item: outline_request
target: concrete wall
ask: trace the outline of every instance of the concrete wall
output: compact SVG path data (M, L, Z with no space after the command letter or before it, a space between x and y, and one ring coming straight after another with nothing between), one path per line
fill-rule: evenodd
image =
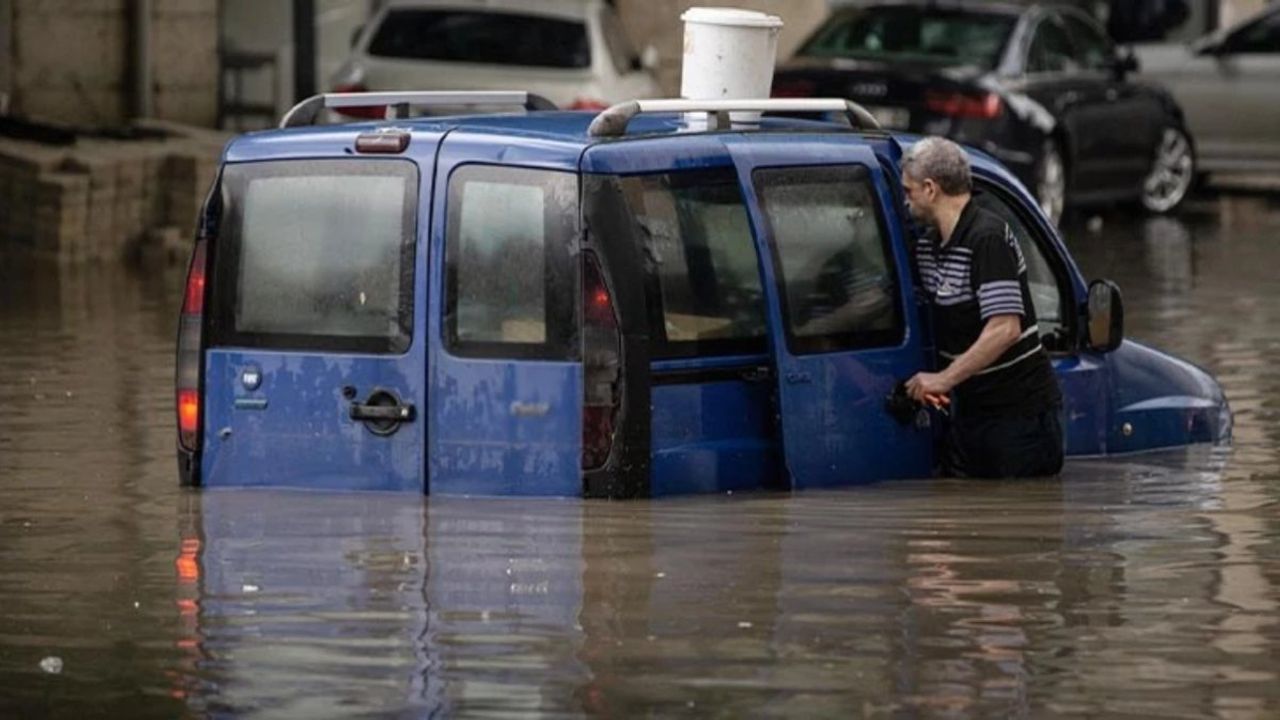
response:
M132 35L131 12L134 0L1 0L0 20L6 19L8 51L4 53L8 70L11 111L31 118L83 126L115 127L130 117L133 77L131 70ZM150 0L152 105L157 118L211 126L217 110L217 0Z
M12 47L13 13L12 0L0 0L0 114L6 113L8 107L12 90Z
M221 0L222 12L220 29L223 46L227 51L273 55L278 59L274 71L267 68L243 73L240 91L242 101L252 103L275 103L277 119L295 103L293 62L292 3L285 0ZM316 54L315 88L321 92L331 90L330 79L349 54L351 34L369 18L375 5L373 0L315 0ZM229 128L246 129L268 125L262 118L231 119L225 124Z
M209 127L213 125L217 114L218 54L217 50L218 0L150 0L153 6L151 36L153 98L154 118Z

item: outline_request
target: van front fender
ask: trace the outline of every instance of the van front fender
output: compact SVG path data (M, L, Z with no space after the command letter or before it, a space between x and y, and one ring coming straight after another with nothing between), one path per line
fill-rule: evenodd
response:
M1111 394L1113 411L1108 431L1108 455L1199 443L1229 444L1232 431L1232 413L1220 385L1208 372L1186 361L1142 344L1127 340L1107 357L1111 368Z

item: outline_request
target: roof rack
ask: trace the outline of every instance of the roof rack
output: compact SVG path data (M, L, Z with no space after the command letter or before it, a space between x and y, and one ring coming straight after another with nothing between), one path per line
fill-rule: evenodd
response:
M395 91L387 92L331 93L314 95L294 105L282 118L279 127L284 128L313 125L323 108L387 106L387 119L400 119L408 117L409 106L494 106L521 105L528 111L551 110L559 109L550 101L539 95L522 91Z
M707 114L709 131L727 129L730 125L729 112L843 112L851 127L858 129L880 129L879 123L866 109L854 102L837 98L694 100L676 99L634 100L613 105L596 116L587 131L591 137L615 137L625 135L628 124L637 114L682 112Z

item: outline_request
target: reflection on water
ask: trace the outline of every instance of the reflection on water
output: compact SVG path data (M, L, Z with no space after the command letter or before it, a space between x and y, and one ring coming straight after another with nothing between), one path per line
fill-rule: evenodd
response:
M1264 199L1238 198L1200 205L1183 218L1131 223L1108 215L1099 234L1073 228L1069 240L1087 275L1113 277L1125 290L1129 334L1204 364L1220 377L1237 414L1235 448L1165 452L1112 461L1070 462L1060 482L916 481L838 491L608 503L559 500L431 499L394 494L330 494L264 491L179 491L173 461L171 349L179 273L107 270L51 272L0 261L0 717L604 715L608 716L1159 717L1269 718L1280 716L1280 544L1277 528L1280 376L1271 361L1280 349L1280 290L1273 276L1280 257L1280 213ZM64 660L59 675L39 667L51 655Z

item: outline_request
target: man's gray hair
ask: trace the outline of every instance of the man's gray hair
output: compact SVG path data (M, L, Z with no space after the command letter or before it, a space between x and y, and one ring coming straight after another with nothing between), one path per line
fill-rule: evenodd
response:
M932 179L946 195L954 196L970 192L972 187L970 164L966 153L958 144L944 138L931 136L916 142L906 154L902 162L902 173L919 182Z

